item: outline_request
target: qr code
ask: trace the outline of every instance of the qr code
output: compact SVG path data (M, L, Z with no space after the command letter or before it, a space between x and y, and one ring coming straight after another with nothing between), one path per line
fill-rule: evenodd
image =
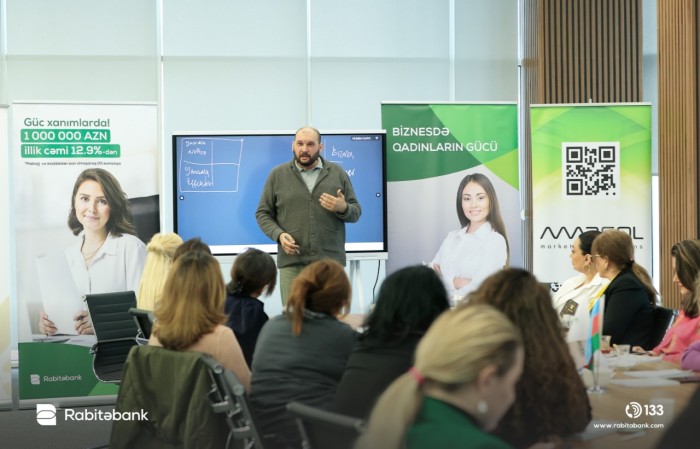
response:
M619 196L620 176L619 164L620 160L620 142L562 142L563 177L562 182L563 194L568 197L590 197L607 198Z

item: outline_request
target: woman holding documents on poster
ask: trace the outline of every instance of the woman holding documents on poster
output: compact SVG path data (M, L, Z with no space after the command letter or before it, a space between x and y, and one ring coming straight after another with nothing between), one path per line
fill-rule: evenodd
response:
M475 290L486 277L508 265L509 251L508 241L495 190L489 179L484 174L474 173L464 177L457 190L456 207L461 228L450 232L446 237L431 264L442 279L452 300L457 301L471 291Z
M71 199L71 207L68 219L68 224L74 235L79 237L77 243L64 251L71 273L79 294L131 291L137 291L142 273L146 255L145 245L136 237L126 195L115 177L107 171L99 168L91 168L83 171L76 180ZM94 333L87 311L83 310L78 312L70 311L75 321L74 331L79 334L90 334ZM57 333L57 328L46 313L41 313L39 326L40 332L49 335Z

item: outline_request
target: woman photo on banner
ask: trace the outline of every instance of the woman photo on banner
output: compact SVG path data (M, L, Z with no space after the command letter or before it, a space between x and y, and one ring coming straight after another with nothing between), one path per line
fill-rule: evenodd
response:
M487 276L509 265L509 244L496 193L492 183L485 175L478 173L465 175L457 189L456 208L461 227L448 233L433 260L431 265L441 277L447 289L449 297L454 301L458 301L468 293L476 289Z
M81 296L86 294L127 291L138 291L146 256L146 245L137 237L127 197L117 179L108 171L98 168L89 168L80 173L74 185L68 219L68 225L74 235L78 236L76 243L64 251L65 255L77 292ZM92 323L86 310L74 311L65 311L73 314L74 332L78 334L94 334ZM42 334L52 335L59 330L45 311L40 314L39 329Z

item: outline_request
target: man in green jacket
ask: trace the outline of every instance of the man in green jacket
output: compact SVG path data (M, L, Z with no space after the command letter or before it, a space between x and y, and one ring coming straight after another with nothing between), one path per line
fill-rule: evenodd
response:
M296 132L292 147L294 156L292 161L277 166L270 173L264 187L256 213L257 224L267 236L278 243L277 265L280 271L280 289L282 300L285 305L293 279L310 263L325 258L331 258L345 266L345 222L356 223L361 215L361 208L347 173L338 165L325 160L321 155L323 148L319 131L311 127L303 127Z

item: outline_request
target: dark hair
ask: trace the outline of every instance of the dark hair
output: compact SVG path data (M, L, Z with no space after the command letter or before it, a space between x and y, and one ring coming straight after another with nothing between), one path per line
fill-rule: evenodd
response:
M470 221L464 213L462 205L462 195L465 188L470 182L474 182L484 188L489 200L489 212L487 218L494 231L502 235L505 241L507 250L506 267L509 267L509 258L510 254L509 247L509 243L504 223L501 215L500 208L495 189L489 178L482 174L478 173L473 173L465 176L462 180L457 191L456 200L456 207L457 213L461 226L465 227L469 225Z
M698 296L700 293L697 289L698 272L700 274L700 240L691 239L687 239L673 245L671 253L675 260L675 273L681 283L690 293L686 295L682 298L681 307L685 314L689 318L694 318L700 315L700 311L698 305Z
M652 279L646 270L640 265L634 261L634 245L630 235L623 231L612 229L608 229L600 234L594 241L592 251L597 255L605 257L614 265L621 270L630 269L635 276L643 286L647 293L649 301L652 306L656 306L656 300L657 292L653 285Z
M343 309L347 309L350 303L351 289L349 281L342 265L333 259L322 259L307 266L293 281L286 306L286 315L292 319L292 331L294 335L300 335L302 331L303 315L303 309L334 316Z
M413 335L425 333L432 323L441 313L449 308L449 303L444 285L433 269L418 265L404 268L389 275L382 283L374 309L365 321L366 330L360 338L366 344L393 344L398 343Z
M68 219L68 225L74 235L78 235L83 230L83 226L79 221L76 214L75 205L75 200L79 187L86 181L91 180L97 182L103 191L108 205L110 209L110 216L106 226L107 232L117 236L124 234L136 235L136 231L132 221L132 216L126 194L122 189L117 179L109 172L103 169L97 168L90 168L81 172L75 182L71 199L71 204Z
M591 254L593 242L597 236L601 234L601 232L596 230L587 231L580 234L578 238L579 240L579 244L581 251L583 255L587 255Z
M237 296L249 296L254 293L265 288L265 292L268 296L274 291L276 283L277 271L274 259L268 254L258 249L253 248L249 248L236 257L231 270L231 280L227 286L227 291L230 295Z
M505 314L521 332L526 353L523 373L517 386L515 403L500 422L495 433L516 447L528 447L546 435L567 435L582 431L590 420L588 399L565 340L563 330L547 289L540 284L534 275L524 270L511 268L497 272L486 279L479 287L468 296L467 307L477 304L491 305ZM567 403L566 408L559 407L564 396Z
M211 255L212 255L211 251L208 245L202 241L199 237L194 237L182 243L176 250L173 256L173 262L179 258L183 255L189 252L194 251L202 251Z

